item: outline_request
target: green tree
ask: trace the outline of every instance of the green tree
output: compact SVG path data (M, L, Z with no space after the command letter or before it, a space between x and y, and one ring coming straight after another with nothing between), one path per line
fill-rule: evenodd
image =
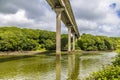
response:
M102 51L107 50L115 50L116 48L116 40L115 39L104 36L94 36L90 34L83 34L79 40L77 42L78 46L83 50L91 51L100 50Z

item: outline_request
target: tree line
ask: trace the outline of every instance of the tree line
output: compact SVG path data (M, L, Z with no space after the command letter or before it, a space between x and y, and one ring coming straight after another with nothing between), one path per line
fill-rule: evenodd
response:
M82 49L80 50L90 51L94 51L98 50L101 51L112 50L116 50L117 46L117 38L104 36L94 36L90 34L83 34L77 42L78 46Z
M55 34L56 36L55 32L48 31L44 30L40 30L36 29L37 30L24 28L23 29L19 28L12 26L14 27L0 27L0 51L18 51L22 50L26 51L33 50L55 50L56 41L55 38ZM67 36L66 34L62 34L62 41L64 44L62 45L62 49L64 49L67 44Z
M0 51L18 51L22 50L26 51L35 50L55 50L56 46L56 33L54 32L44 30L34 29L20 28L12 26L13 27L0 27ZM89 51L93 51L98 50L102 51L109 50L116 50L117 46L118 47L117 45L118 41L117 43L118 38L102 36L94 36L90 34L84 34L77 40L76 44L76 48L79 49ZM66 34L62 34L61 37L61 49L63 50L67 50L68 39L68 35ZM72 37L71 40L72 42Z

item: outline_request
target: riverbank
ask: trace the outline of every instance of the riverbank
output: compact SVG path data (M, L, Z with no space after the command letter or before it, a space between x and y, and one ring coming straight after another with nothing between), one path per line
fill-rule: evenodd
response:
M45 53L47 51L7 51L5 52L0 52L0 56L11 55L32 55Z
M5 56L9 55L13 56L12 55L14 56L17 55L15 56L20 55L29 55L42 54L55 55L57 53L54 51L48 51L45 50L41 51L12 51L0 52L0 56ZM61 54L63 55L67 55L69 53L70 54L71 53L75 53L73 52L78 53L82 52L79 50L80 51L76 50L78 51L70 51L72 52L62 51Z
M83 53L87 53L85 54L90 53L94 53L105 52L114 52L116 51L108 50L106 51L80 51Z
M42 54L55 55L57 53L55 51L51 51L44 50L40 51L12 51L0 52L0 56L12 55L10 56L14 55L12 56L17 55L29 55ZM113 51L88 51L76 50L77 51L72 51L70 52L66 51L62 51L61 54L64 55L70 54L73 53L77 53L88 54L92 54L92 53L96 54L102 52L115 52Z

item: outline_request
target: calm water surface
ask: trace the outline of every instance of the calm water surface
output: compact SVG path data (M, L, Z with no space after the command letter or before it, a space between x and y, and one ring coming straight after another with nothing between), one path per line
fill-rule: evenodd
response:
M78 54L80 53L68 55L62 55L61 57L57 57L52 55L41 55L23 56L1 56L0 59L0 80L35 80L83 80L93 72L98 70L107 65L111 64L111 62L117 53L113 52L100 52L102 53L92 54L94 53L88 54L86 53L83 55Z

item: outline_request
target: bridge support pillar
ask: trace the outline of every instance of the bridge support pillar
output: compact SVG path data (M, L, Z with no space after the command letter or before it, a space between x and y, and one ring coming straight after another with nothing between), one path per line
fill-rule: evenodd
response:
M71 50L71 27L73 26L69 26L68 29L68 52L72 51Z
M73 49L72 49L74 52L75 48L75 33L73 33Z
M61 53L61 14L64 9L65 8L55 8L56 14L56 55L60 55Z

